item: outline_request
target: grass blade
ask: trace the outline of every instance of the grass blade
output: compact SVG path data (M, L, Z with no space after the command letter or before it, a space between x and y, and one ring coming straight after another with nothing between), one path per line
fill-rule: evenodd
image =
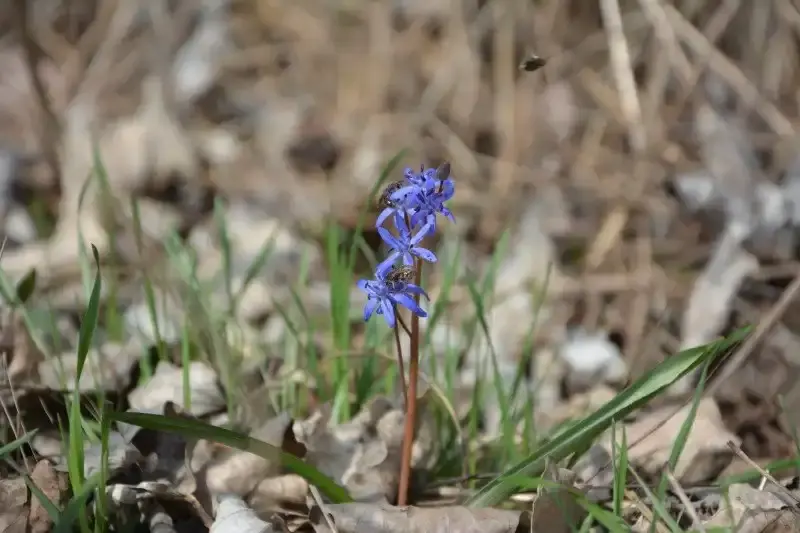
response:
M79 334L77 353L77 369L73 393L70 404L68 427L68 456L67 460L70 483L74 494L80 494L84 487L84 433L81 409L80 378L82 374L97 324L99 315L101 287L102 283L101 279L99 254L97 249L92 243L91 247L96 267L95 278L88 304L81 323ZM88 520L82 512L79 516L82 530L89 532Z
M612 437L612 460L614 461L613 470L615 474L613 482L613 508L615 515L622 516L624 502L629 461L628 457L627 434L623 425L621 429L622 439L619 446L616 441L616 433Z
M469 504L473 506L486 506L498 504L506 499L516 488L513 483L513 477L521 475L536 475L542 472L546 458L556 462L568 457L576 451L584 448L587 441L594 440L616 420L620 420L661 392L678 379L695 369L706 361L724 352L744 338L749 331L749 327L734 333L726 339L704 346L684 351L669 358L622 392L595 412L578 423L570 426L535 449L533 453L513 467L488 483L470 499Z
M39 502L46 511L51 519L54 523L58 520L61 514L60 510L56 506L33 481L27 474L23 478L25 482L32 494Z
M30 441L33 437L37 433L38 429L33 429L33 430L18 438L11 442L4 445L0 448L0 459L4 458L11 453L15 451Z
M74 525L77 520L85 520L86 514L86 506L89 498L100 485L100 472L87 479L80 491L76 492L56 521L53 528L53 533L73 533L73 529Z

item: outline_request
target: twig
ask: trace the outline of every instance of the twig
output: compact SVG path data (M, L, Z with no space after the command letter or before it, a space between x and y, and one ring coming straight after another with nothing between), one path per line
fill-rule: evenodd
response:
M687 513L693 521L695 528L701 533L705 533L706 530L701 520L697 514L693 506L686 493L682 488L672 473L668 469L665 472L666 477L674 492L684 507Z
M669 533L669 529L658 519L655 516L652 510L648 508L643 500L639 498L638 494L628 489L625 493L626 498L632 502L632 503L641 514L650 524L654 524L654 526L659 533Z
M759 472L762 476L762 480L768 480L774 485L777 490L771 492L782 501L791 508L796 510L797 506L800 501L794 494L781 484L768 472L762 468L745 454L738 445L731 441L728 441L727 445L736 455L750 466Z
M735 64L709 42L703 34L681 15L679 11L672 5L664 4L662 7L676 34L692 51L709 59L709 68L726 81L731 88L735 90L744 101L751 104L768 125L777 133L783 135L793 135L795 131L794 126L779 109L760 94L759 90Z
M646 142L645 132L641 118L641 109L637 93L635 81L631 67L630 54L627 42L623 30L619 4L617 0L602 0L600 3L602 19L607 32L607 36L610 53L611 66L620 98L621 109L629 129L628 133L631 146L635 152L639 153L644 150Z

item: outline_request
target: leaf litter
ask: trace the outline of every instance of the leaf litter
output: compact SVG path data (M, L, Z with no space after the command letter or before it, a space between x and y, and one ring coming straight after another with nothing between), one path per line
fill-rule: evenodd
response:
M0 46L0 212L7 238L1 258L3 305L0 327L0 446L29 439L0 454L0 531L48 531L61 526L48 503L62 512L79 503L76 480L67 480L71 454L80 453L86 486L99 474L106 486L87 506L110 520L167 532L187 527L252 531L560 531L580 527L586 513L609 531L619 453L608 432L581 447L569 471L547 468L546 477L583 495L555 489L573 505L568 521L546 487L511 497L506 510L464 507L486 472L497 474L613 401L624 387L671 355L768 319L796 270L799 158L788 136L797 72L785 58L796 57L790 2L685 6L641 0L646 17L621 5L624 36L583 8L554 6L545 17L522 6L513 21L489 15L492 3L453 11L440 3L401 2L364 10L358 1L339 6L234 0L154 7L85 1L81 9L65 9L58 0L36 0L25 35L6 32L17 8L0 8L0 29L10 37ZM404 411L398 391L383 395L389 365L374 332L352 327L354 371L345 403L332 403L330 369L340 360L325 325L332 308L325 260L324 224L335 220L351 240L368 189L384 162L403 146L433 165L448 159L465 195L454 211L461 222L437 244L455 264L429 281L443 314L430 328L426 407L415 447L415 506L394 508ZM660 503L681 527L741 525L740 531L794 531L798 517L772 482L723 484L725 471L739 460L730 443L764 464L796 457L798 330L794 303L769 322L769 331L745 360L722 362L736 371L695 406L694 423L670 472L676 482ZM690 410L685 400L700 375L690 371L650 405L613 422L626 434L628 469L657 485ZM105 410L163 415L178 425L192 421L235 431L272 447L241 450L209 438L116 423L102 428ZM83 369L75 351L94 266L77 243L97 245L103 260L102 316ZM651 494L635 483L623 492L625 521L637 528L667 523ZM626 149L630 98L640 100L657 158L635 162ZM356 502L338 504L290 467L280 452L298 457L345 489ZM594 50L606 42L615 56L622 45L640 84L639 94L615 94L619 63ZM74 391L80 403L83 450L65 448ZM35 268L33 294L19 302L8 296ZM482 331L467 280L481 291L488 332ZM516 70L524 57L548 59L536 74ZM683 94L689 64L698 71L696 95ZM438 478L456 478L436 497L426 488ZM358 245L366 264L374 246L368 231ZM531 31L554 41L531 53ZM643 36L654 26L661 45L652 51ZM704 21L721 23L714 38ZM780 481L796 492L796 478Z

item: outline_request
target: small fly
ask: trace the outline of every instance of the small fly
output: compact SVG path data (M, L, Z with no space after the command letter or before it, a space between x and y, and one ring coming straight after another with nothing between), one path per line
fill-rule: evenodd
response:
M534 72L542 68L547 64L547 60L533 53L530 53L523 59L518 68L527 72Z

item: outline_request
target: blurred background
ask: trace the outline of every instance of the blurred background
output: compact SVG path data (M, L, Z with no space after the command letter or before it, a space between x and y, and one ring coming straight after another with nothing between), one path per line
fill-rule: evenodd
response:
M104 308L97 342L175 343L190 322L201 331L210 319L201 313L235 292L239 295L222 343L207 331L197 332L197 342L244 360L234 373L244 375L252 349L270 360L269 373L286 364L287 307L300 299L312 322L331 314L331 247L359 248L355 276L335 279L354 285L380 251L369 192L391 159L405 149L388 179L401 179L403 167L450 163L458 191L451 205L457 219L430 246L444 259L425 284L434 300L453 271L441 318L428 327L431 361L454 349L465 384L478 373L487 340L473 342L475 313L462 277L491 275L495 291L485 306L490 333L503 372L513 373L523 358L552 363L556 377L537 389L539 407L550 413L574 395L607 386L601 398L679 350L705 343L744 325L769 321L770 328L715 392L725 425L754 457L782 457L793 450L788 421L779 413L778 392L791 403L800 347L800 313L791 300L798 268L798 225L800 221L800 154L795 136L800 98L800 2L793 0L198 0L155 2L100 0L9 0L0 7L0 206L7 240L0 265L11 283L37 268L35 303L57 324L34 341L43 352L70 349L93 275L88 243L96 245L104 265ZM359 294L352 294L352 350L365 347ZM333 341L322 318L312 335L324 354ZM363 238L357 230L362 210L368 211ZM204 305L197 300L196 280L203 281ZM266 241L270 260L258 261ZM547 64L532 72L538 57ZM678 383L674 395L690 390Z

